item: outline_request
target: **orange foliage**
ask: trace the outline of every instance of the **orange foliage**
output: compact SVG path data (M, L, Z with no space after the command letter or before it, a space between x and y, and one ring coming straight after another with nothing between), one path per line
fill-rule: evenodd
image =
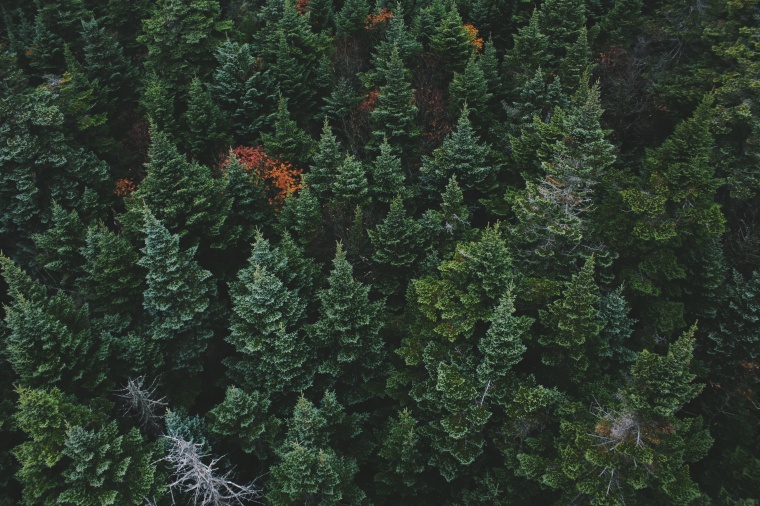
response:
M379 25L384 23L388 21L393 18L393 14L390 10L386 8L382 8L377 13L373 14L371 13L367 15L366 22L366 29L371 30L376 29Z
M248 171L255 171L256 175L264 182L270 205L279 206L283 203L287 195L300 189L302 170L294 167L287 161L272 157L265 152L261 145L254 147L240 146L232 150L239 162L243 164ZM226 166L229 158L222 163L222 167Z
M466 29L468 38L469 38L471 44L476 48L477 52L481 52L483 47L484 42L482 38L478 37L479 33L477 29L471 24L465 24L462 26Z
M296 8L299 13L299 14L304 15L309 11L309 0L298 0L296 4Z
M119 197L123 197L131 195L135 190L135 185L133 181L127 178L123 178L116 181L115 189L114 193Z

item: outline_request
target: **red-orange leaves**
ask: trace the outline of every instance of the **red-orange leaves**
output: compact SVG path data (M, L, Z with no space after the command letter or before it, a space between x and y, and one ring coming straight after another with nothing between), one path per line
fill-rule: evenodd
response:
M393 14L390 10L386 8L382 8L376 13L367 15L366 29L370 30L374 30L383 25L388 21L393 18Z
M473 25L468 23L463 25L467 32L468 37L471 43L476 49L479 54L482 51L484 42L482 38L478 37L479 33L477 29Z
M125 197L131 195L135 190L135 185L133 181L127 178L123 178L116 181L114 193L119 197Z
M271 205L278 207L283 203L287 195L300 189L302 169L294 168L290 162L271 157L264 150L261 145L253 147L240 146L232 150L239 162L245 166L248 171L253 170L264 183L266 192ZM225 160L222 164L223 168L229 160Z

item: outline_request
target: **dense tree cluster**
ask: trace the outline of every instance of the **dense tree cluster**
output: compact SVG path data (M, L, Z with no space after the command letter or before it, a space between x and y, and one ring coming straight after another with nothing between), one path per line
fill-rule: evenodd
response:
M760 505L760 3L756 0L393 0L3 0L0 40L0 239L3 307L0 322L0 505L270 504L275 505L544 505Z

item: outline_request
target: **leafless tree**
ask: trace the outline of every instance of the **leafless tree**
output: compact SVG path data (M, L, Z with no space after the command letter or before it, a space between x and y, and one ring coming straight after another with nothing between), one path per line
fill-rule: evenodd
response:
M140 427L144 430L154 434L159 434L162 430L163 422L163 415L167 405L165 397L157 398L157 381L155 380L148 385L145 384L145 376L141 376L134 379L129 379L126 386L118 391L117 396L125 401L125 413L134 416L139 420Z
M240 485L232 481L232 471L222 472L217 468L220 458L211 459L209 465L203 461L209 457L201 451L202 445L187 440L179 434L173 433L164 437L167 443L167 453L163 460L169 463L174 471L174 480L169 485L173 504L177 504L173 496L176 491L187 497L192 497L193 505L210 506L243 505L254 501L260 497L260 492L252 483Z

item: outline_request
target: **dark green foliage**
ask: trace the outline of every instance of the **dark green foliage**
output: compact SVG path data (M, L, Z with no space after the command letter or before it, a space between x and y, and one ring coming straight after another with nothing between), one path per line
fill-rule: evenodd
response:
M195 242L202 238L212 241L221 241L226 231L223 227L231 205L231 200L224 192L224 181L213 178L210 169L195 162L188 162L164 133L154 129L151 136L152 143L149 152L149 161L146 165L147 174L137 190L124 200L128 211L119 218L130 234L137 234L144 224L144 210L146 206L154 212L156 216L171 232Z
M230 146L226 130L223 126L223 120L221 112L213 102L210 93L199 79L195 77L190 85L187 102L187 109L183 116L186 133L184 143L186 147L186 152L196 159L203 161L209 161L218 160L220 155Z
M380 87L377 100L377 106L371 113L373 143L378 146L385 140L405 154L411 153L416 139L419 135L419 130L414 119L417 113L417 107L414 103L414 90L410 87L409 76L397 48L395 45L387 60L381 61L382 67L378 69L381 81L387 83Z
M369 287L353 279L353 268L346 259L346 254L339 243L328 280L329 287L317 293L320 302L319 319L310 329L309 334L314 343L321 347L321 357L318 368L319 373L327 378L328 384L335 385L347 402L353 403L366 398L372 387L371 380L378 380L383 371L387 349L379 332L383 324L382 317L383 303L369 301Z
M281 95L274 123L274 134L262 134L262 139L266 153L299 166L304 166L310 160L314 142L291 118L288 108L288 101Z
M216 292L211 273L201 268L194 259L196 247L184 251L180 249L179 236L170 233L163 224L156 219L150 211L144 210L144 220L145 246L142 250L143 255L139 262L147 271L143 305L148 321L148 327L145 334L147 340L158 342L166 369L177 374L197 373L202 370L202 355L213 332L209 327L209 312L210 304ZM151 373L156 371L143 371Z
M760 3L756 0L681 2L673 0L380 0L3 0L0 13L0 244L3 271L0 334L0 505L234 504L311 505L756 505L760 492L758 405L760 302ZM229 484L218 501L178 489L193 485L200 471L206 484ZM183 477L180 449L194 469Z
M97 338L89 320L87 306L78 306L72 298L63 292L48 295L47 290L6 257L2 257L3 276L7 284L12 304L6 307L5 322L7 334L4 340L5 352L21 386L35 388L47 388L58 386L74 390L83 388L92 389L104 382L103 363L107 356L108 348Z

